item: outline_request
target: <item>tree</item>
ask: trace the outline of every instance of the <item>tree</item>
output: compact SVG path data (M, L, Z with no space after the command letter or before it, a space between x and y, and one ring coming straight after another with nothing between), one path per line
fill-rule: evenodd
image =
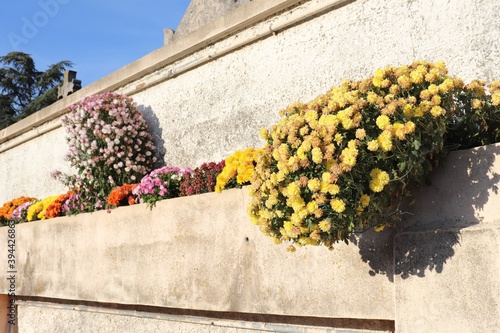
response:
M62 81L65 70L72 67L72 62L65 60L49 66L46 71L40 71L36 69L34 61L30 55L22 52L12 52L0 57L0 99L0 129L4 128L17 121L57 101L57 87Z

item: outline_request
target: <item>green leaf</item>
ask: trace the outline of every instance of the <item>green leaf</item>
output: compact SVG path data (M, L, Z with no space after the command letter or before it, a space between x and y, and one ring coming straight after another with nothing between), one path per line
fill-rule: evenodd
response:
M413 141L413 144L414 150L419 150L421 146L421 144L420 140L417 140Z
M406 166L406 162L402 161L404 162L399 163L398 166L400 172L403 172L405 170Z

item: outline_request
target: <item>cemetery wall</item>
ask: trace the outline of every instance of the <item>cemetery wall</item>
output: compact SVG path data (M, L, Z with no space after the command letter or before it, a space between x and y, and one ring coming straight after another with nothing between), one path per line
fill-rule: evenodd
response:
M262 323L289 324L293 317L303 321L282 327L283 331L312 332L342 327L338 332L369 330L405 332L494 332L500 325L500 282L498 190L498 144L455 154L433 178L433 183L415 198L416 205L398 229L381 234L371 232L358 236L351 245L339 245L332 253L322 248L302 248L292 256L260 234L245 215L247 196L243 190L163 201L152 212L141 205L116 210L18 225L16 231L19 238L19 319L34 332L55 332L59 324L69 325L66 331L82 332L100 320L109 332L121 332L126 325L151 325L151 330L193 331L193 320L200 332L249 332L254 329L266 330ZM411 63L415 59L446 62L451 73L466 80L500 78L499 2L483 0L446 3L432 0L309 0L256 0L243 4L226 15L176 40L0 132L0 204L21 195L41 197L62 193L66 190L48 175L55 169L70 171L63 158L67 149L60 119L70 105L91 94L113 90L130 95L137 102L153 131L160 155L166 164L196 166L205 161L219 161L238 149L262 145L258 129L268 127L278 120L278 110L297 100L308 101L345 78L362 79L379 67ZM152 307L140 310L140 316L130 315L134 310L125 306ZM6 295L10 286L2 279L0 293ZM7 228L0 231L1 244L6 244ZM160 308L173 311L154 319ZM327 319L339 320L337 324L320 325ZM231 314L212 325L222 312ZM314 328L300 326L313 319Z

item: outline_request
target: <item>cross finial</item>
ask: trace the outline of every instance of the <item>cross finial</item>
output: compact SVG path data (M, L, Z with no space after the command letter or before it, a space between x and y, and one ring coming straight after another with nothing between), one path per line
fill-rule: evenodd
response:
M81 80L77 80L76 77L77 71L67 70L64 74L64 80L62 84L58 87L58 99L61 99L75 92L80 89L81 89Z

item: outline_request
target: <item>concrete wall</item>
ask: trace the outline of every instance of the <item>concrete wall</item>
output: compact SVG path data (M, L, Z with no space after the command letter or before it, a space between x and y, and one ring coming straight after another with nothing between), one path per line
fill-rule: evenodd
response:
M199 310L342 318L394 319L392 282L384 274L367 278L367 266L360 260L357 246L338 245L333 252L318 247L304 248L300 255L290 255L284 246L276 246L249 222L245 207L249 199L244 190L229 190L220 195L216 193L161 201L152 211L142 204L113 210L110 214L105 211L17 225L16 229L17 259L19 268L17 294L21 295L109 303L137 304ZM386 236L373 238L378 248L388 252ZM3 291L8 282L1 281L0 286ZM2 232L2 243L8 233Z
M306 318L331 318L358 321L351 329L388 331L391 322L396 332L496 332L500 326L500 235L498 182L500 178L500 144L450 154L442 168L431 176L432 185L423 186L415 195L415 204L407 207L401 223L395 228L379 233L369 231L352 238L352 244L338 244L332 252L323 247L303 247L292 253L286 252L286 244L275 245L252 224L245 212L249 199L245 189L227 191L161 201L152 211L141 205L120 208L108 213L104 211L16 225L16 293L21 299L19 310L21 332L52 331L74 323L74 332L96 318L96 325L111 318L118 328L108 332L120 332L119 326L131 320L127 313L77 306L82 303L140 306L170 309L253 315L275 315L284 326L294 317L294 327L306 324ZM199 332L213 332L206 324L208 319L199 319ZM10 285L6 279L0 279L0 294L6 294ZM0 229L0 244L7 244L7 226ZM152 314L137 314L133 325L139 325ZM248 332L232 324L229 332ZM0 270L7 272L6 260L1 260ZM62 305L54 307L46 303L59 301ZM0 256L7 258L7 250L4 246ZM167 316L161 320L177 321ZM154 326L156 321L145 321ZM33 297L42 299L31 302ZM329 328L314 328L325 331Z
M64 191L61 185L48 176L54 168L69 168L61 158L67 148L56 119L73 103L90 94L111 90L129 94L137 101L147 118L159 147L161 157L167 164L197 166L206 161L219 161L239 149L263 144L258 135L260 127L268 127L278 120L278 110L297 100L307 101L348 77L354 79L366 77L379 67L411 63L414 59L445 60L451 73L467 80L478 78L488 80L500 77L500 46L498 42L500 23L497 17L500 7L499 1L471 0L458 3L429 0L321 0L256 0L242 4L222 17L180 38L28 118L0 132L0 164L5 172L0 173L0 203L21 195L43 197Z

